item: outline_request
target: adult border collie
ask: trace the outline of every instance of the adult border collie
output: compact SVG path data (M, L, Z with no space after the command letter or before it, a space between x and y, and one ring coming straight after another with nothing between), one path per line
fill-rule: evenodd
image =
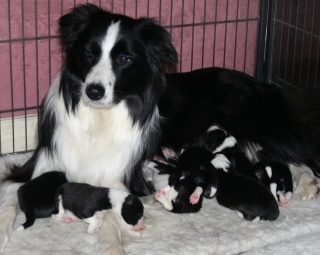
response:
M210 68L182 74L166 74L172 64L177 63L177 54L165 29L155 24L153 20L145 18L134 19L121 15L109 13L93 5L81 5L59 19L60 39L64 55L60 76L55 80L43 102L38 133L38 146L33 156L21 167L13 166L1 187L0 242L4 244L11 231L17 205L16 191L20 184L49 171L57 170L65 172L69 181L84 182L98 186L128 190L137 195L150 194L152 187L143 177L141 168L142 162L153 157L160 144L178 151L183 146L203 145L201 138L212 126L216 125L224 129L236 138L243 148L253 151L258 147L262 147L276 158L286 162L303 163L312 168L314 172L318 172L320 164L319 144L319 107L311 102L301 107L291 100L286 100L286 96L280 88L272 85L261 84L249 76L240 72L218 68Z

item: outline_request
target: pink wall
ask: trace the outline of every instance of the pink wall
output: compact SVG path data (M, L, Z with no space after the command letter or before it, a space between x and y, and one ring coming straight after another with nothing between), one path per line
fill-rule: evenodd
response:
M253 76L254 70L259 4L260 0L138 0L93 0L88 2L97 4L108 10L134 17L148 16L153 17L172 34L172 41L178 52L180 62L176 69L183 72L213 65L223 67L240 70ZM1 0L0 17L0 111L38 106L52 81L59 71L61 60L61 55L57 38L57 19L75 5L84 3L88 1L72 0L53 1L45 0ZM12 113L0 113L0 117L11 117ZM16 111L13 115L23 115L25 111ZM26 111L27 115L37 111L33 109Z

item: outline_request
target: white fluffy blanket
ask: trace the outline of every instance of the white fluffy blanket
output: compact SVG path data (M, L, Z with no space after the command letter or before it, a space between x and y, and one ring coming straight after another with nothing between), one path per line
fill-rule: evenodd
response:
M199 255L214 254L236 254L240 253L253 254L320 254L320 199L314 199L303 203L298 196L294 195L289 207L285 209L281 208L279 218L273 222L264 222L252 223L239 218L233 211L219 206L214 198L210 200L204 200L203 207L199 213L179 215L166 211L161 204L153 200L151 196L143 199L149 202L145 204L145 229L141 232L141 236L126 240L124 247L126 254L148 254L152 255L175 254L195 254ZM97 254L98 236L97 232L91 235L86 233L87 224L83 222L78 222L67 224L55 221L50 218L38 219L32 227L22 232L14 231L3 253L7 255L23 254L46 255ZM0 174L5 170L5 161L24 162L30 155L16 155L0 159ZM25 218L22 212L16 218L14 229L24 222Z

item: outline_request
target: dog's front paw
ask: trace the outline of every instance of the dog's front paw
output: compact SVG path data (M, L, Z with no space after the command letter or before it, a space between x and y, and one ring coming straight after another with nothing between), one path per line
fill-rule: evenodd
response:
M1 231L0 229L0 252L4 252L3 251L7 243L9 238L8 234L4 231Z
M124 249L123 249L122 245L121 245L117 243L111 243L109 244L103 245L98 252L98 255L124 255L125 253Z
M315 198L319 195L320 187L319 189L319 184L316 178L314 177L308 177L309 180L303 184L302 190L300 194L301 199L304 200L308 200L310 199Z
M302 200L304 201L316 198L319 194L320 190L320 186L317 179L313 176L307 173L302 173L299 180L299 185L297 191L297 192Z

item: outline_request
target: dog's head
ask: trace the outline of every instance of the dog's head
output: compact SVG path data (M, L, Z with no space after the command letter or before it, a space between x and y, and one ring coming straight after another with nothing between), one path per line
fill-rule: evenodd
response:
M80 100L86 105L92 107L109 108L125 99L129 105L135 106L156 101L164 89L165 83L164 75L171 64L177 62L177 55L166 30L158 25L152 20L147 18L133 19L126 16L110 13L90 4L76 7L69 13L61 17L59 21L60 29L60 40L65 56L62 72L60 91L62 91L67 108L74 111Z

